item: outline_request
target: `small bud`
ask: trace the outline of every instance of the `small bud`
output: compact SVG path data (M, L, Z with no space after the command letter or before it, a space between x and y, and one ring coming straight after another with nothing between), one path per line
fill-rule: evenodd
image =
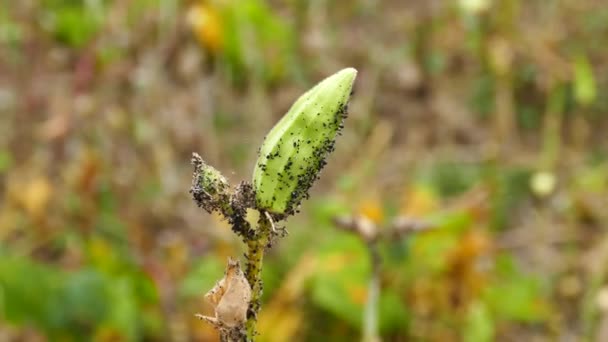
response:
M255 192L257 208L272 213L278 218L291 214L304 198L308 197L308 191L317 178L320 171L326 163L325 159L329 153L333 151L336 136L343 126L343 121L346 116L347 105L357 73L354 68L346 68L327 78L308 91L295 102L287 113L270 131L262 144L253 174L253 184Z
M198 205L210 213L214 211L221 211L223 207L228 205L229 201L229 185L225 177L217 170L211 166L206 164L201 157L197 153L193 153L192 160L195 170L194 170L192 186L190 191Z

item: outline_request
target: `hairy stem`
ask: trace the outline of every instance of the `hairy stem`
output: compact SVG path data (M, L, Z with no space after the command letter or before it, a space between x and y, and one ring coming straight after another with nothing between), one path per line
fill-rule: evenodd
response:
M263 290L263 284L261 276L264 252L266 247L269 243L271 227L271 223L262 213L258 222L258 227L254 239L247 241L248 250L246 255L247 261L245 275L252 289L252 295L249 307L248 318L246 323L248 340L253 341L257 333L256 329L257 315L261 307L261 298Z

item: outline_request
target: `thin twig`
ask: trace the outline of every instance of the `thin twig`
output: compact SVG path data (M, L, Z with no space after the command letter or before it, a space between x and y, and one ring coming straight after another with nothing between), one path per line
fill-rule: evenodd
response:
M407 238L410 234L424 231L435 227L428 222L417 219L405 217L398 217L390 223L386 229L380 229L375 223L363 216L342 216L334 218L334 223L338 228L355 234L361 238L366 244L371 264L371 273L368 286L368 294L364 310L363 325L362 329L363 333L362 342L377 342L381 341L378 327L378 311L380 292L380 281L382 261L379 251L379 242L385 239L392 239L396 238L401 239Z
M378 249L377 240L367 244L371 263L371 274L368 287L368 294L365 306L363 325L363 342L379 342L380 338L378 328L378 310L380 291L380 282L381 258Z

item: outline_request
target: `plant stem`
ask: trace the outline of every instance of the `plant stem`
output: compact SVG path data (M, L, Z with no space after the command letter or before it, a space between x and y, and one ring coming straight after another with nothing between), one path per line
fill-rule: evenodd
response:
M369 282L368 293L364 315L363 328L363 342L379 342L380 340L378 329L378 305L380 290L380 268L381 260L376 241L368 242L368 250L370 254L371 268L371 276Z
M252 289L252 295L249 308L248 317L246 324L248 340L253 341L257 333L256 331L257 315L261 307L261 298L263 290L263 284L261 275L263 262L263 258L266 246L269 244L271 225L264 215L260 214L257 231L255 238L247 242L248 251L247 252L247 262L245 275Z

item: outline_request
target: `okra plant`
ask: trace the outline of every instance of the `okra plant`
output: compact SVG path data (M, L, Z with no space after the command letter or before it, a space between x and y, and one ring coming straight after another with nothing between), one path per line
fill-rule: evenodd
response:
M308 192L326 163L327 156L333 151L336 138L343 126L343 122L347 115L347 107L357 73L354 68L346 68L325 79L301 96L278 123L270 130L261 146L251 182L244 181L233 188L219 171L204 162L198 154L194 153L192 160L194 167L193 183L190 191L197 205L209 213L218 212L231 224L232 230L242 238L247 247L244 273L240 268L238 261L229 260L225 275L205 297L215 307L215 317L196 316L214 325L219 330L222 341L251 341L255 338L257 317L261 305L262 283L261 275L264 252L279 237L284 235L285 229L276 224L295 214L302 200L308 198ZM257 221L250 218L257 217Z

